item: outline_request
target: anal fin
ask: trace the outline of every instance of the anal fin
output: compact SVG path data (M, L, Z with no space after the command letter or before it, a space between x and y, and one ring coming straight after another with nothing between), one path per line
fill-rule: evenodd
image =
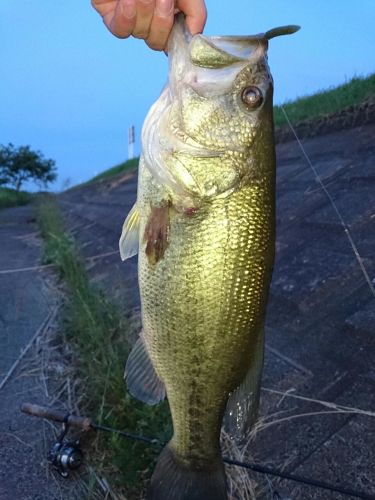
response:
M140 337L133 348L129 356L126 364L124 377L126 381L129 393L136 398L147 404L152 405L157 404L164 399L166 394L164 384L158 376L154 368L146 348L145 342L141 333Z
M253 353L251 353L251 364L245 377L242 382L230 396L228 400L224 420L224 429L235 441L240 442L249 435L251 429L257 419L259 406L261 385L261 380L264 356L264 329L263 324L256 334L256 344Z

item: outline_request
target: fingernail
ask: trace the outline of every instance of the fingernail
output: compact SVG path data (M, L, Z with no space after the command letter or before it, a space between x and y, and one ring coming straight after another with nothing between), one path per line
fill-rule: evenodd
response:
M168 17L173 14L174 10L174 1L172 0L160 0L156 2L155 12L156 14L161 17Z

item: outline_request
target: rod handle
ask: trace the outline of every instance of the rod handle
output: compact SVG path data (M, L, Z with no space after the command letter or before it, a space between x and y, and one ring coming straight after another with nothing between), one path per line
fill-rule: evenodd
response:
M82 417L69 414L60 410L49 408L34 404L28 403L23 403L20 408L23 413L41 418L43 418L57 422L65 423L72 427L87 431L91 428L92 422L90 418L86 417Z

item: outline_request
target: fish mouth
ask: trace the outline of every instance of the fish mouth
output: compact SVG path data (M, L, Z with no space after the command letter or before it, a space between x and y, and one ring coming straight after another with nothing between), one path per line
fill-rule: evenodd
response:
M216 69L227 68L234 65L246 65L259 59L265 57L268 46L267 40L258 36L241 37L233 36L213 36L196 35L192 39L189 45L189 51L190 61L193 66L208 69Z

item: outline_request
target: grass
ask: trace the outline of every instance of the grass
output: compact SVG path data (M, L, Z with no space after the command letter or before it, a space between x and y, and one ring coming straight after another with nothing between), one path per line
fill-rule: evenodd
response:
M32 199L32 194L24 191L16 191L15 189L0 187L0 209L14 206L23 205L30 203Z
M103 180L109 179L123 173L131 172L137 169L139 161L139 156L130 160L128 160L106 170L97 175L91 179L82 183L75 185L67 190L73 190L102 181Z
M308 120L335 113L349 107L360 103L370 98L375 98L375 73L366 77L355 77L346 83L330 89L316 93L314 95L302 97L291 102L288 102L283 105L292 123L295 124L301 121ZM275 106L274 111L275 127L281 127L287 124L280 106Z
M82 391L84 391L84 410L97 422L133 433L154 437L166 442L171 437L172 427L168 406L166 402L154 407L147 406L137 401L128 394L123 379L124 365L130 349L127 339L130 327L126 320L102 292L90 284L83 262L79 256L72 239L65 230L62 218L56 205L53 200L43 201L39 209L38 219L45 246L45 262L56 264L61 279L65 284L67 300L62 327L65 341L73 345L77 375L82 381ZM98 452L96 456L96 466L110 476L110 481L123 491L127 498L139 498L139 493L152 470L154 461L159 451L134 441L129 441L114 434L98 433L95 447Z
M120 164L106 170L101 173L88 181L88 183L92 183L100 181L107 178L112 177L121 173L129 172L136 169L138 166L139 158L133 158L133 159L120 163Z

